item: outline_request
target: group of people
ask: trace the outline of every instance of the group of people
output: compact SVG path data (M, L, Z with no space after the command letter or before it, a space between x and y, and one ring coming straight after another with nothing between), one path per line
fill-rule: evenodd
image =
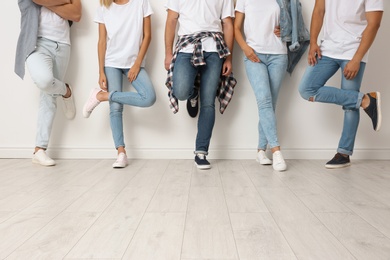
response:
M304 53L308 49L308 66L299 86L299 93L305 100L340 105L344 111L344 125L336 155L326 164L326 168L337 168L349 166L359 122L360 108L364 109L372 121L374 130L378 131L381 125L380 92L361 93L360 89L369 49L375 38L381 22L384 6L383 0L358 0L350 1L328 0L316 0L311 19L310 34L305 26L300 2L296 0L236 0L179 0L167 0L165 7L167 11L165 31L165 66L167 77L165 84L168 89L169 104L175 114L179 109L179 101L185 101L189 115L198 119L194 161L199 170L212 168L207 157L215 120L215 99L220 102L220 113L224 112L232 97L237 82L232 73L232 52L235 38L243 53L246 72L257 102L259 119L258 132L257 161L262 165L271 165L275 171L285 171L287 167L278 139L275 111L279 92L287 72L291 74ZM151 16L153 12L149 0L101 0L94 21L98 24L99 36L98 42L99 88L92 89L83 109L83 116L87 118L101 102L108 101L110 109L110 123L115 146L118 156L112 167L121 168L128 166L123 131L123 106L151 107L157 99L153 85L144 66L144 59L151 41ZM70 54L70 25L80 20L82 11L81 0L18 0L21 13L21 30L17 47L15 69L16 74L23 78L26 64L32 79L41 92L36 145L32 161L45 166L55 165L55 161L46 154L57 105L57 97L61 97L65 114L69 120L75 117L75 109L72 88L64 79ZM326 85L327 81L340 69L342 71L341 88ZM124 76L136 91L122 91ZM324 33L320 43L318 38L322 28Z

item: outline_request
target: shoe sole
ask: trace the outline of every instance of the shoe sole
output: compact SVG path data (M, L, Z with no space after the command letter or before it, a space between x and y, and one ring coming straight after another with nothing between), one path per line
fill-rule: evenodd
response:
M114 165L111 167L116 168L124 168L128 165Z
M348 167L352 164L350 163L345 163L347 164L335 165L325 165L325 168L330 169L336 169Z
M55 161L54 163L46 163L48 164L42 163L38 160L32 159L32 163L41 165L42 166L54 166L56 165Z
M376 101L377 109L377 125L375 129L375 131L379 131L381 127L382 116L381 113L381 101L380 92L376 92L377 97Z
M256 159L257 162L261 165L272 165L272 161L266 162L261 162L260 160Z
M287 170L287 166L285 166L282 168L273 167L274 170L280 172L286 171Z
M68 85L69 88L71 92L71 96L67 98L62 97L63 101L63 109L65 117L69 120L74 119L76 114L76 110L74 98L73 93L74 93L72 88L71 85ZM72 113L70 115L66 113L68 110L64 108L68 107L64 104L66 103L72 103L73 109Z
M211 167L211 165L199 165L195 163L195 165L196 165L198 169L204 170L212 168Z

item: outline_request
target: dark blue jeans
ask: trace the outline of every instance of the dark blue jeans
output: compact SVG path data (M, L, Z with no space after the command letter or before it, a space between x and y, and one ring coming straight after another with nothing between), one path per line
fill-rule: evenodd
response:
M201 77L200 84L200 111L198 121L198 131L196 139L196 144L195 153L202 153L207 155L213 128L215 121L215 103L216 95L220 79L223 61L216 52L204 52L204 56L206 65L198 66L196 67L191 64L192 53L178 53L174 66L173 79L173 84L172 89L174 96L180 100L187 100L192 95L194 86L195 79L197 74L200 73Z

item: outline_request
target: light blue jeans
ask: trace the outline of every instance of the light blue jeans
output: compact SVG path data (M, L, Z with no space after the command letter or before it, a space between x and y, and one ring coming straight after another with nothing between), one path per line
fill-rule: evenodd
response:
M340 68L343 71L349 60L340 60L322 56L322 58L317 60L317 64L314 66L308 66L299 86L299 91L302 97L307 100L311 97L313 97L313 102L318 102L334 104L341 106L344 111L344 119L343 128L337 151L338 152L343 154L352 155L360 117L360 107L364 94L360 92L359 93L361 85L366 64L361 62L359 71L356 77L351 80L347 80L342 74L341 85L341 89L324 85Z
M187 100L193 93L194 84L196 76L199 72L201 74L199 96L200 94L200 111L198 121L198 130L195 147L195 153L209 154L208 153L209 146L215 121L215 101L220 79L222 67L224 60L219 57L218 53L214 52L204 52L204 56L206 63L206 65L196 67L191 64L192 53L178 53L174 66L173 81L172 89L174 96L180 100Z
M116 150L119 147L125 147L123 129L123 105L127 105L139 107L150 107L155 103L156 97L153 85L145 69L142 67L137 77L131 84L135 88L136 92L122 92L123 84L123 78L127 76L129 69L124 69L109 67L105 67L105 73L107 80L108 91L110 92L109 98L110 112L110 123L115 146Z
M66 72L70 55L70 45L59 43L43 38L38 38L37 45L35 51L25 60L31 77L35 84L40 90L40 104L38 114L38 119L36 141L36 147L47 148L49 141L53 123L57 108L57 97L60 96L65 95L67 91L65 83L63 82Z
M287 55L262 54L256 53L261 62L257 63L251 61L245 57L244 60L247 76L254 92L257 102L259 119L258 126L259 139L258 144L258 149L265 150L268 144L270 148L280 146L278 141L275 111L279 92L283 80L285 76L288 63L288 59Z

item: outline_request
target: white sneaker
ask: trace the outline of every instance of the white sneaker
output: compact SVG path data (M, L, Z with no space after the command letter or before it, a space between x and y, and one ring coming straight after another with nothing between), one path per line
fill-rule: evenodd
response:
M96 97L97 93L98 93L103 90L98 88L95 88L91 90L89 97L85 104L83 108L83 116L86 118L88 118L92 112L100 103L100 102Z
M287 168L287 166L284 159L282 154L281 151L275 151L273 154L273 169L277 171L285 171Z
M260 151L259 150L257 154L256 161L257 161L262 165L271 165L272 163L272 162L267 156L265 152L266 151L261 150Z
M43 166L53 166L55 165L55 161L48 156L47 155L45 151L46 150L40 149L38 151L33 154L32 161L34 163L39 164Z
M66 118L68 119L72 119L75 117L76 111L74 99L73 97L74 95L73 91L70 85L67 85L69 88L71 92L71 96L67 98L63 97L62 96L63 104L63 110Z
M119 154L116 161L115 162L112 166L114 167L112 168L123 168L127 166L128 165L128 161L127 156L125 153L119 153Z

